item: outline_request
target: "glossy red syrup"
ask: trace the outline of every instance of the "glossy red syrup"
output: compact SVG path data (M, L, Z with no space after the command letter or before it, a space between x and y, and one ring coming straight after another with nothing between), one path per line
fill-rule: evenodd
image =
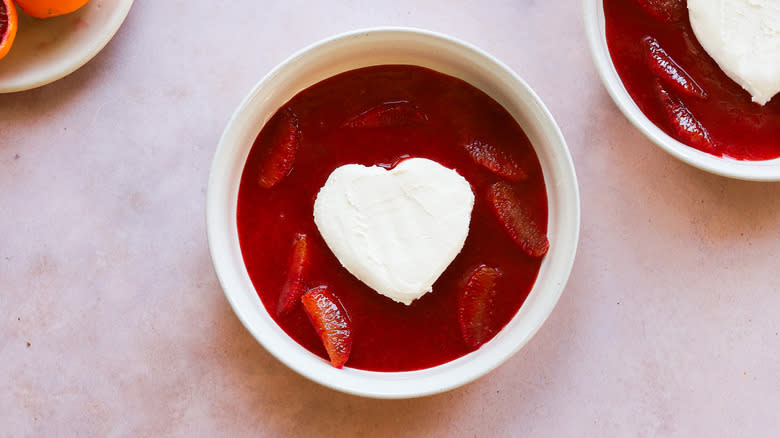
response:
M710 96L705 100L677 95L707 130L716 146L716 155L722 155L741 160L766 160L780 157L780 99L777 95L763 107L752 102L750 94L725 75L701 46L693 33L687 15L678 23L665 23L645 13L636 0L603 0L606 23L606 37L613 63L626 89L642 111L650 120L672 137L676 137L673 130L660 105L654 86L655 79L649 69L642 41L647 36L655 37L666 51Z
M277 302L286 274L292 242L299 232L311 236L311 262L307 277L307 287L326 285L337 295L352 320L353 336L352 352L345 366L374 371L404 371L433 367L471 352L461 337L456 313L457 297L465 281L476 266L486 263L505 272L498 286L493 325L499 330L516 314L534 284L542 258L531 258L508 237L487 204L486 190L500 178L474 163L462 145L474 138L484 139L519 159L530 176L527 182L512 183L546 233L547 199L539 161L522 129L503 107L479 90L458 79L416 66L386 65L350 71L328 79L302 91L277 112L277 116L289 106L298 117L302 138L292 172L271 189L259 188L257 171L262 152L256 142L248 157L239 189L237 221L240 243L246 267L264 306L286 333L310 351L326 359L325 350L301 306L281 318L276 315ZM389 168L405 157L429 158L457 171L470 182L476 198L469 234L463 249L434 285L432 291L406 307L374 292L343 268L324 242L313 221L313 203L318 192L334 168L347 164L378 165ZM350 119L379 104L407 100L427 115L427 120L389 128L358 128L344 126Z

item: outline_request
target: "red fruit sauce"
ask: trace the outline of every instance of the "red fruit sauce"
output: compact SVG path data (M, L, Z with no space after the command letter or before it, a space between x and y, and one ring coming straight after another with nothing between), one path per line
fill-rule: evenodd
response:
M671 136L676 137L674 130L663 111L655 90L655 79L650 70L642 40L647 36L655 37L670 56L705 90L709 97L703 100L674 93L680 98L709 133L716 147L716 155L722 155L741 160L766 160L780 157L780 99L777 95L763 107L752 102L750 94L729 78L701 46L693 33L687 14L681 21L674 23L665 23L646 13L639 5L639 0L603 0L606 23L606 37L613 63L627 91L645 115L661 129Z
M271 189L261 188L257 181L262 148L258 146L263 130L258 136L245 164L238 196L237 223L242 254L251 279L267 311L287 334L311 352L327 359L324 347L301 306L281 316L276 315L277 303L286 275L293 241L299 232L309 235L311 261L306 276L307 288L326 284L342 303L352 321L353 343L347 367L378 371L402 371L422 369L449 362L474 350L466 345L459 330L457 311L458 296L469 274L481 263L503 270L504 275L498 283L491 323L495 333L505 326L520 308L535 281L542 259L530 257L510 238L492 212L486 197L489 186L501 178L474 163L464 146L475 139L488 142L519 160L529 175L528 181L511 183L545 233L548 213L546 192L539 162L524 132L507 111L487 95L463 81L422 67L403 65L383 65L346 72L306 88L282 107L274 117L290 108L297 115L302 138L291 173ZM463 249L433 286L433 290L408 306L390 300L369 288L343 268L322 239L313 220L313 205L317 194L334 168L347 164L378 165L389 168L406 157L425 157L457 171L470 182L476 198L469 233ZM379 104L408 100L428 117L391 127L357 128L344 125L354 117Z

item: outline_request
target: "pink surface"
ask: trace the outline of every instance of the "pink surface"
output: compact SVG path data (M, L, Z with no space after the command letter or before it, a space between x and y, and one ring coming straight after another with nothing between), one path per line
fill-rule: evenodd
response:
M137 2L124 25L102 53L75 73L49 86L0 98L0 437L35 436L472 436L768 436L778 431L780 396L780 183L745 183L710 175L675 160L648 142L618 111L599 81L586 46L579 1L433 2L402 1L364 6L353 2L316 6L303 2L237 0L217 8L212 2ZM476 382L444 394L408 401L378 401L340 394L303 379L266 353L235 318L218 284L209 259L204 227L204 197L211 158L230 114L253 85L276 64L303 46L335 33L375 25L413 25L461 38L495 55L524 77L547 104L568 140L579 177L582 201L582 231L578 258L559 305L534 339L508 362Z

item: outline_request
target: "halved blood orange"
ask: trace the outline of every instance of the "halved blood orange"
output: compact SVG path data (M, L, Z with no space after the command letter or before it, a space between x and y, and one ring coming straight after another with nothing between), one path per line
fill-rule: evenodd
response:
M66 14L76 11L86 4L90 0L16 0L17 5L27 14L36 18L48 18ZM8 1L6 0L0 0L1 1Z
M12 0L0 0L0 59L4 57L8 52L12 45L16 35L18 24L18 20L16 8L12 2Z

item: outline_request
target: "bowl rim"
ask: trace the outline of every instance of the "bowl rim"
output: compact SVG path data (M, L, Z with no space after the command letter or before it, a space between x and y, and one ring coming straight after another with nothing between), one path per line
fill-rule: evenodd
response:
M591 54L599 75L609 95L626 118L649 139L659 147L678 159L704 171L731 178L753 181L780 181L780 158L770 160L756 161L737 160L729 157L717 157L688 146L668 135L645 116L628 93L614 66L608 48L606 38L603 0L583 0L583 10L585 30Z
M206 227L211 259L224 294L240 321L262 346L280 361L301 375L320 384L346 393L368 397L390 399L419 397L447 391L470 382L487 373L508 359L528 342L548 318L557 303L570 275L577 249L580 223L580 199L573 162L561 131L551 114L531 88L514 72L498 60L475 46L449 36L421 29L405 27L375 27L341 33L316 42L296 52L265 75L242 101L227 124L217 147L210 171L206 196ZM231 243L238 243L237 233L232 235L230 220L231 213L223 208L231 202L227 193L231 188L224 170L233 153L242 147L233 145L236 130L240 130L240 119L266 84L273 84L281 72L294 66L316 51L357 38L401 38L409 36L447 45L463 52L460 56L465 63L466 53L492 65L498 78L499 73L510 79L517 89L512 88L512 93L528 96L521 105L542 116L546 135L550 136L548 145L551 169L562 179L554 182L545 174L549 208L551 191L554 187L566 214L560 213L561 242L551 249L542 265L549 265L545 284L551 284L545 291L534 294L542 276L542 267L526 302L507 326L495 337L476 351L444 364L418 371L386 372L367 371L346 367L338 371L322 359L300 346L281 330L267 313L249 279L242 258L231 251ZM245 307L248 298L239 294L247 288L247 281L256 302L261 304L251 312L266 314L264 319L258 322ZM522 333L506 334L508 327L517 321L522 312L523 322L533 328ZM491 354L480 354L490 344ZM246 159L238 157L242 171ZM553 219L548 216L548 235ZM557 249L554 262L549 262L551 255ZM523 311L529 301L531 310Z

